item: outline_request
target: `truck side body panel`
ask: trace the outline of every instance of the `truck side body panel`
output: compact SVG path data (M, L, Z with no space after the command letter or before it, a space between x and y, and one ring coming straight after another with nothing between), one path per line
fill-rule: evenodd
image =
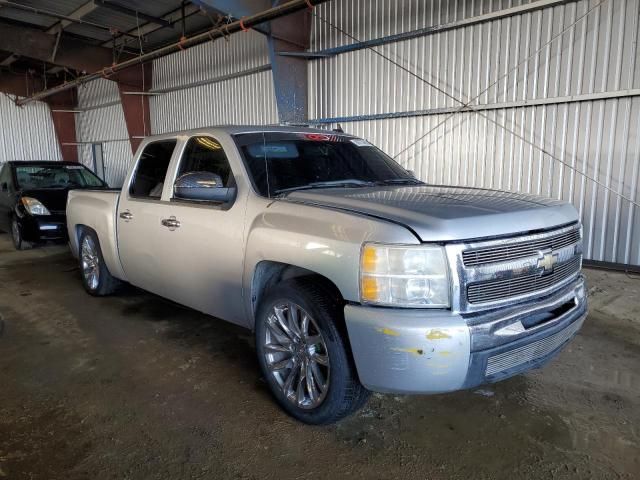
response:
M252 286L257 266L264 261L278 262L306 269L330 280L338 289L345 300L359 303L359 265L362 242L373 241L407 244L419 244L418 239L406 228L386 221L364 216L349 214L336 210L256 198L251 198L248 218L254 218L248 227L243 286L249 326L253 327Z
M78 226L87 226L93 229L98 236L103 257L109 271L113 276L126 282L126 276L120 261L117 244L117 229L116 214L120 193L116 191L105 191L73 190L69 192L67 207L67 225L71 252L75 257L79 257L79 237Z

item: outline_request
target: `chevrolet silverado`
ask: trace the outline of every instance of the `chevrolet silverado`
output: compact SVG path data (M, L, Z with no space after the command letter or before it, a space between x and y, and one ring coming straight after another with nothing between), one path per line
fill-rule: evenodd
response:
M187 131L147 138L141 144L121 191L70 191L67 206L67 225L72 253L78 258L84 287L90 295L111 295L124 281L176 302L253 330L259 366L276 401L292 416L305 423L322 424L337 421L364 405L370 391L427 394L473 388L539 367L556 355L579 330L586 316L587 302L582 267L582 231L576 210L565 202L528 195L475 188L430 185L422 182L369 142L340 132L293 127L230 126Z

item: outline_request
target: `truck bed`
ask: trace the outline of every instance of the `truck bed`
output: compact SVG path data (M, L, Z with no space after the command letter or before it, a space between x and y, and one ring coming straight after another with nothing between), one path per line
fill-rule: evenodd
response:
M117 223L116 218L120 194L120 190L111 189L107 190L101 189L97 190L73 190L69 192L66 211L67 217L67 226L69 235L71 252L74 256L79 257L79 239L82 228L90 228L96 231L105 263L112 275L119 279L126 280L120 261L117 248Z

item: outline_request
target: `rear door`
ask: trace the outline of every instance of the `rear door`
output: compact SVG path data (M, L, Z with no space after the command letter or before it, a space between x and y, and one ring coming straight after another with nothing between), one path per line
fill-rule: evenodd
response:
M163 296L168 296L167 279L162 278L163 267L162 263L172 251L165 251L166 243L159 240L164 231L161 221L168 206L168 199L163 201L163 191L167 188L166 180L178 139L168 139L149 143L142 152L135 169L125 183L118 206L117 217L117 234L119 253L128 281L132 284Z
M174 220L166 226L161 226L157 236L153 241L160 257L156 272L168 289L165 296L183 304L234 323L245 324L242 296L242 283L244 248L243 236L244 216L247 194L239 191L232 201L225 203L182 200L174 197L172 185L168 189L170 202L161 202L162 219L153 219L159 224L161 220ZM187 139L177 165L175 179L186 173L207 171L219 175L225 187L237 187L234 173L228 157L220 141L209 135L196 135Z

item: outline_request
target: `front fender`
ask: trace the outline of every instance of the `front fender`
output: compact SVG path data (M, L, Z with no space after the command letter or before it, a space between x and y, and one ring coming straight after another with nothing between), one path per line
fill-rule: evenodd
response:
M399 225L363 215L349 213L329 208L283 202L276 202L253 218L248 234L243 279L243 285L247 316L253 326L254 310L251 292L256 269L260 262L267 261L277 262L309 270L330 280L339 290L344 299L351 302L359 302L359 264L361 247L364 242L370 241L405 244L418 244L418 240L409 230Z

